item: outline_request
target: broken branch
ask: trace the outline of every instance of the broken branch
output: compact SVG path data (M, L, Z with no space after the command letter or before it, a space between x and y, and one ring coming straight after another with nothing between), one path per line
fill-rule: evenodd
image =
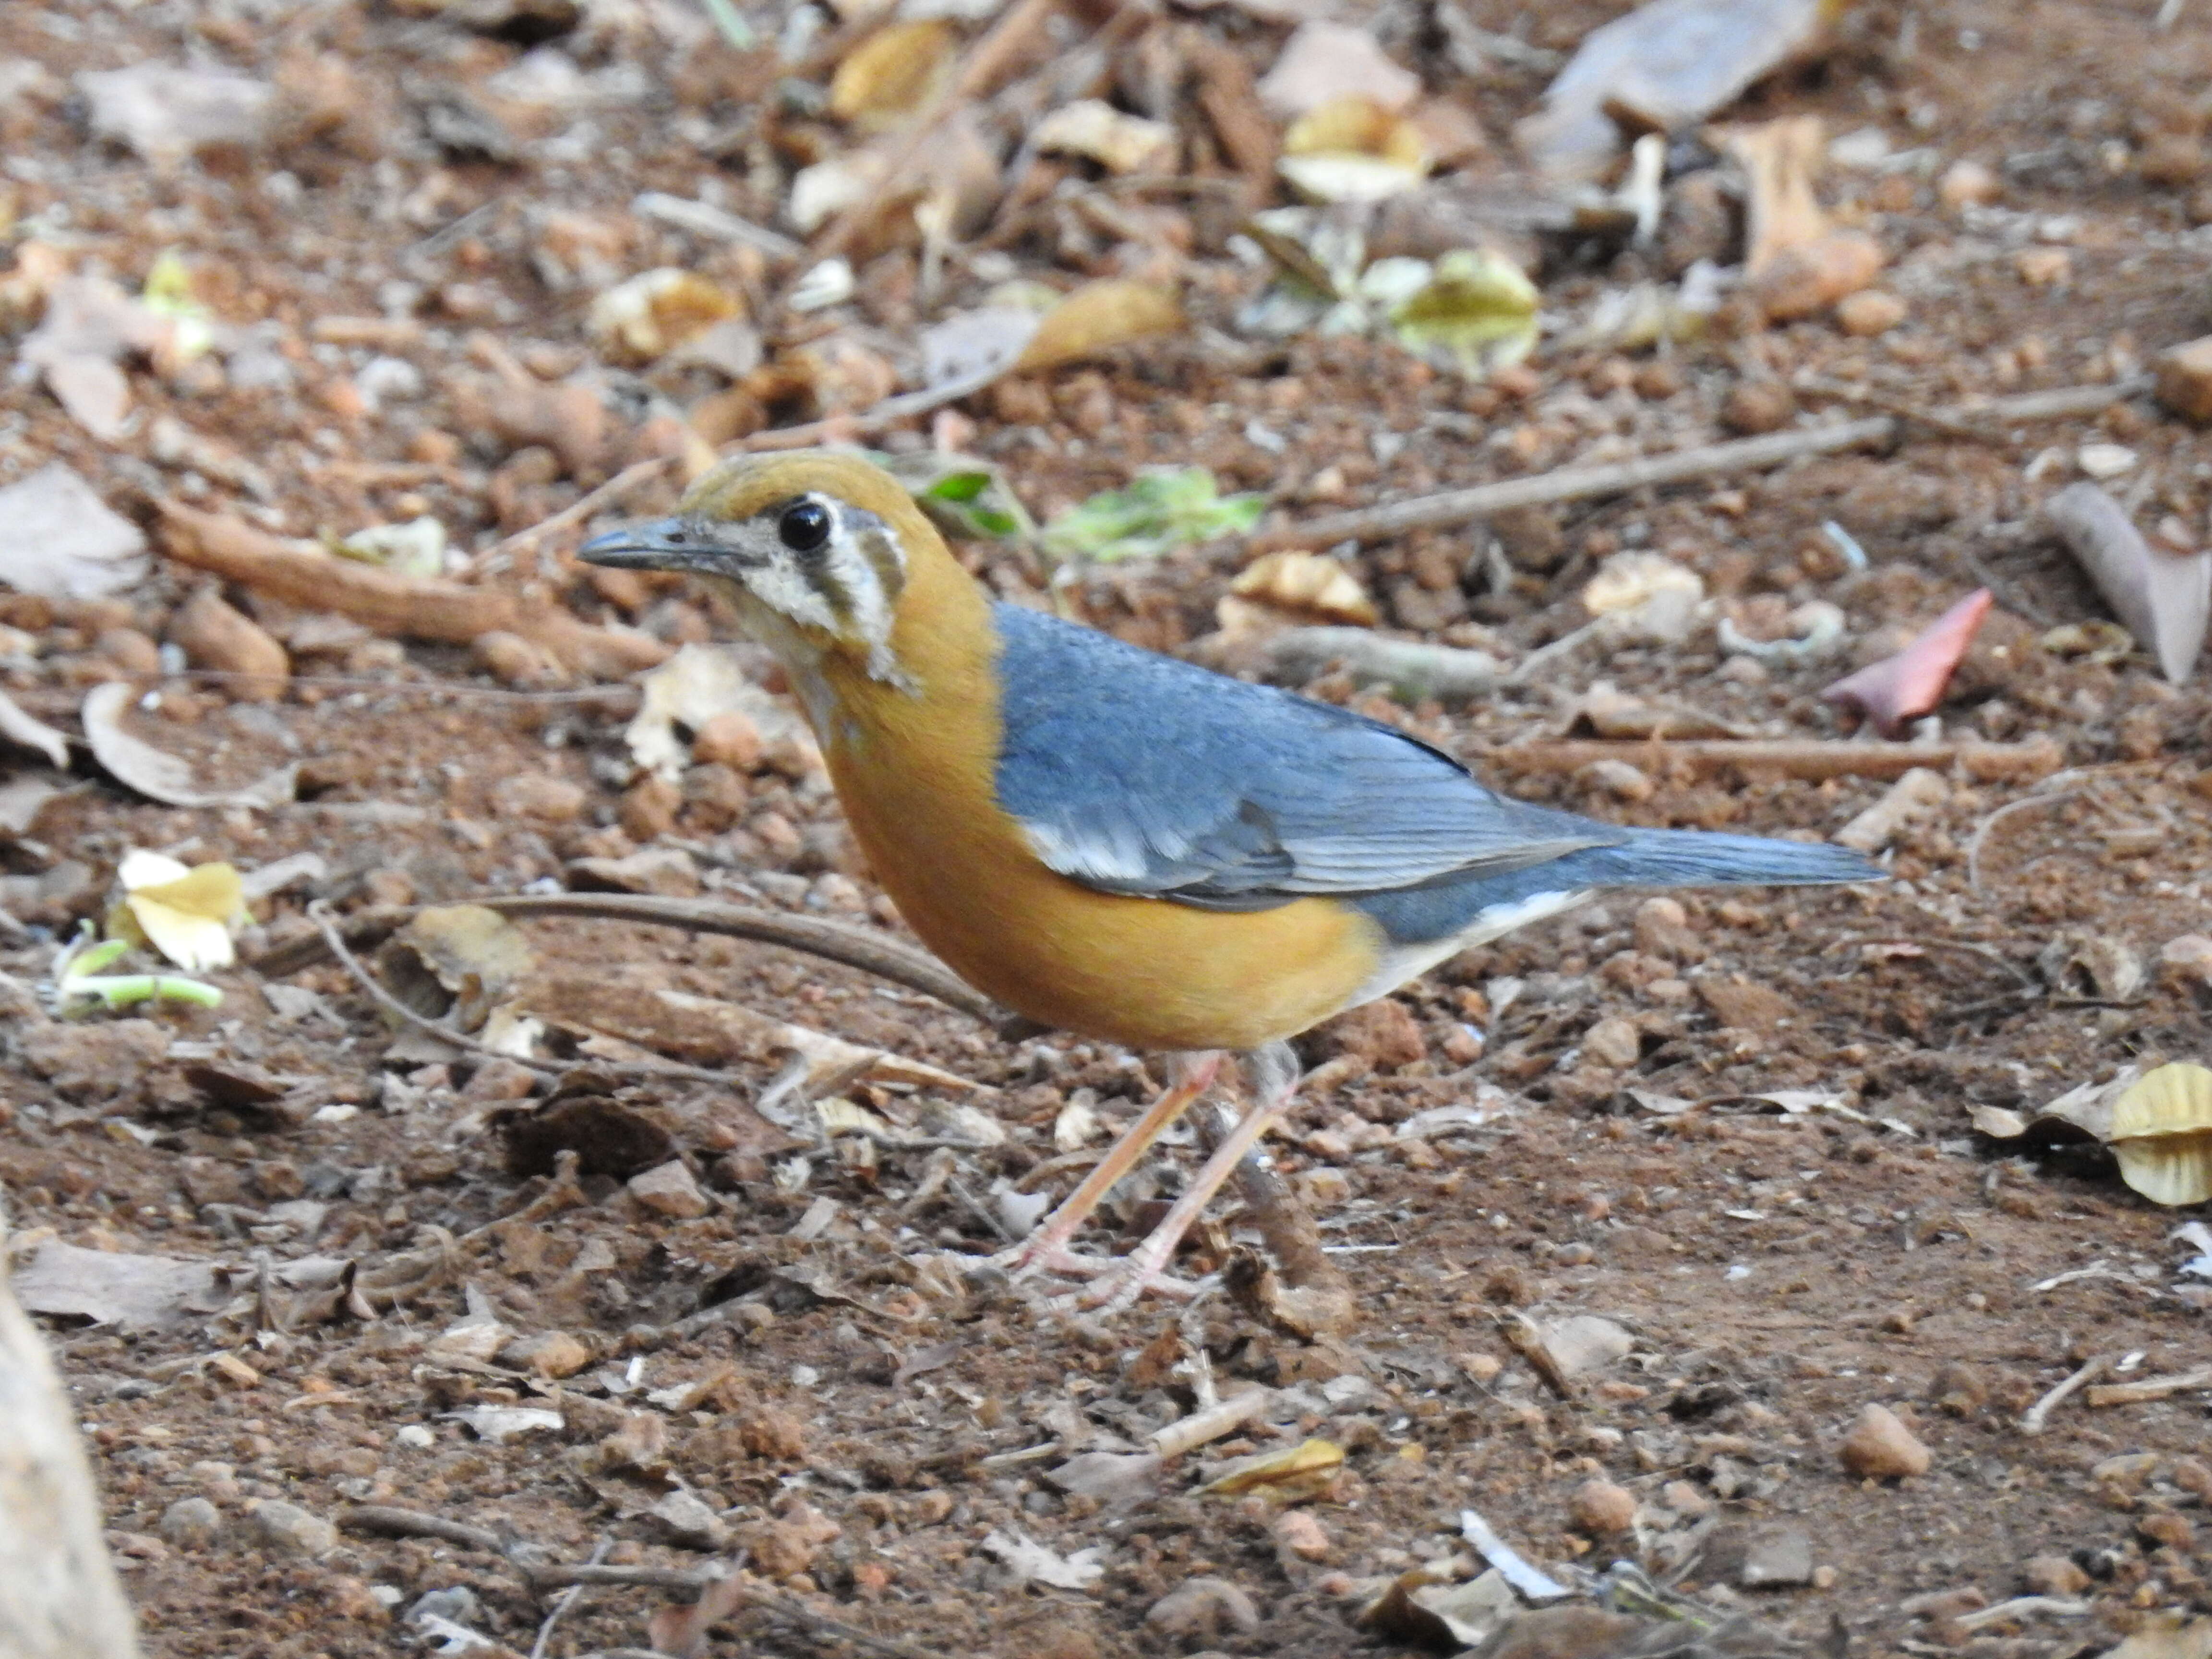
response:
M1942 430L1947 425L1974 421L2001 422L2054 418L2091 413L2141 392L2147 383L2132 380L2107 386L2070 387L1933 411L1930 416L1877 416L1824 427L1796 428L1606 465L1565 469L1412 499L1257 532L1242 544L1244 557L1282 549L1328 547L1346 540L1369 542L1389 539L1414 531L1454 527L1512 508L1626 493L1636 489L1775 467L1799 459L1883 444L1896 439L1906 421L1918 417Z
M1493 750L1487 762L1510 772L1571 773L1600 760L1626 760L1651 769L1678 769L1698 777L1732 769L1750 775L1817 781L1846 776L1894 780L1914 768L1946 769L1955 766L1977 781L2030 781L2057 770L2063 758L2057 744L2045 738L2010 744L1973 741L1908 744L1786 738L1783 739L1711 739L1635 742L1571 739L1523 742Z
M381 635L466 645L489 633L513 633L539 646L574 672L600 678L617 678L664 662L671 648L658 639L590 626L550 603L532 603L506 591L407 575L339 557L271 535L232 515L202 512L166 501L159 503L169 557L303 609L337 612Z

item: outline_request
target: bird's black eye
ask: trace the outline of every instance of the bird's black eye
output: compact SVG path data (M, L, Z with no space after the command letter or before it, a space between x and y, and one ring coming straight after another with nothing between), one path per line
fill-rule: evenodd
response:
M786 547L802 554L817 551L825 545L831 533L832 523L829 510L818 501L805 498L785 509L778 522L778 536Z

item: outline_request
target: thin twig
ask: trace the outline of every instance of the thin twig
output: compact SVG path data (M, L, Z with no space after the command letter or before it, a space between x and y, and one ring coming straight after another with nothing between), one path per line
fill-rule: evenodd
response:
M2024 988L2039 993L2041 988L2031 975L2002 954L1996 947L1970 941L1929 939L1862 939L1848 941L1869 947L1902 946L1918 951L1946 951L1971 955L1990 961L2013 976Z
M660 477L673 463L673 457L661 456L635 463L557 514L498 542L453 574L463 581L500 567L499 561L512 559L542 541L581 522L604 508L618 505L642 485Z
M2051 1413L2068 1398L2108 1370L2114 1361L2111 1354L2095 1356L2038 1400L2021 1418L2018 1428L2024 1436L2037 1436L2043 1432Z
M2077 386L1901 416L1877 416L1829 426L1792 429L1606 465L1571 468L1406 500L1259 532L1244 539L1242 550L1248 556L1275 550L1326 547L1346 540L1371 543L1421 530L1449 528L1516 507L1628 493L1635 489L1776 466L1802 458L1884 444L1896 438L1907 418L1929 424L2039 420L2091 413L2139 393L2148 383L2139 378L2106 386Z
M405 1005L382 986L345 945L323 900L315 900L305 912L319 931L331 955L380 1008L404 1024L456 1048L489 1059L509 1060L532 1070L558 1077L585 1065L623 1074L662 1077L726 1085L729 1080L726 1073L668 1061L547 1061L495 1048L431 1019Z
M432 1538L482 1553L505 1555L504 1540L488 1529L436 1515L392 1506L359 1504L339 1516L341 1530L380 1536Z
M1662 769L1680 766L1698 775L1734 768L1752 773L1810 781L1850 776L1893 779L1917 767L1943 769L1957 764L1978 781L2036 778L2055 770L2063 757L2055 744L2033 741L2013 744L1972 741L1927 744L1784 738L1767 739L1540 740L1510 744L1492 750L1484 758L1486 763L1518 772L1575 772L1597 760L1623 760Z
M580 1582L568 1587L556 1601L543 1621L528 1659L544 1659L550 1637L560 1620L582 1595L586 1586ZM601 1564L611 1547L611 1540L602 1537L587 1565L595 1566Z
M740 441L735 447L747 453L847 443L860 436L955 402L992 384L1012 366L1009 363L994 363L985 368L929 388L886 398L864 411L834 416L798 426L760 431Z
M489 895L469 902L509 915L572 916L641 923L750 939L843 963L923 994L1007 1034L1017 1029L1012 1017L970 988L928 953L874 928L708 900L620 894ZM324 959L330 952L327 933L320 943L307 937L272 949L249 965L267 977L283 977ZM370 936L395 930L416 914L414 906L365 912L349 918L349 931Z

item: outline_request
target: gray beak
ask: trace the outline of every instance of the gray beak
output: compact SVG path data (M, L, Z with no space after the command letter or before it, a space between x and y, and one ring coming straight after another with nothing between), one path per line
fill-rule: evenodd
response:
M706 538L696 526L679 517L671 517L629 526L596 537L579 549L577 556L586 562L606 568L684 571L699 570L727 573L732 562L729 550Z

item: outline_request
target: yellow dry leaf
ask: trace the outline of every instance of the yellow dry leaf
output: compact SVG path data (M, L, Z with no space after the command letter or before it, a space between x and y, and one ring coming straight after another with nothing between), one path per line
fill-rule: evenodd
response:
M1232 594L1322 622L1372 628L1380 620L1376 608L1357 580L1335 560L1312 552L1283 551L1263 556L1240 573L1230 585Z
M586 326L602 352L615 360L640 364L653 362L676 347L701 336L718 323L744 316L743 299L703 277L679 268L664 267L635 276L598 295L590 310Z
M1031 143L1040 154L1074 154L1097 161L1115 174L1172 171L1176 153L1176 133L1173 126L1121 112L1101 100L1085 98L1060 107L1048 113L1031 135Z
M1124 278L1103 278L1086 283L1063 298L1042 319L1014 367L1016 372L1035 372L1070 363L1131 340L1155 334L1180 331L1186 319L1176 297L1161 288Z
M884 131L915 118L946 84L952 71L958 36L951 22L937 20L893 24L870 36L840 62L830 85L829 105L832 114L866 132Z
M137 933L171 962L188 972L203 972L229 965L236 959L232 931L246 921L240 877L234 866L223 861L188 868L173 859L149 852L133 851L125 858L117 873L126 892L123 907Z
M1365 94L1349 94L1328 100L1299 118L1285 131L1278 171L1304 195L1323 202L1377 201L1419 186L1432 163L1418 127Z
M1757 281L1784 253L1817 242L1828 233L1829 223L1814 195L1813 185L1826 159L1823 123L1820 118L1809 115L1785 118L1729 131L1725 136L1723 149L1742 167L1748 185L1745 264L1747 276Z
M2110 1145L2126 1184L2158 1204L2179 1206L2212 1201L2212 1071L2200 1065L2179 1061L2154 1068L2121 1094L2112 1108Z
M1291 1448L1235 1460L1201 1490L1215 1495L1235 1496L1255 1492L1287 1503L1320 1495L1333 1485L1341 1470L1346 1455L1340 1445L1319 1438L1309 1438Z

